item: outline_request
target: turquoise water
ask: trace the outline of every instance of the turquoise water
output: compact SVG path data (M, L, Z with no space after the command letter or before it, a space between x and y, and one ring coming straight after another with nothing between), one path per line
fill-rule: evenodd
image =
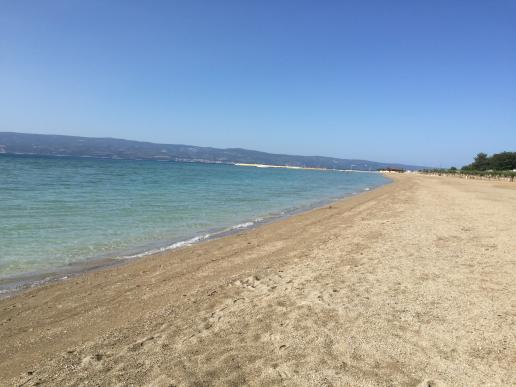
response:
M107 160L17 156L0 155L0 278L48 271L86 261L107 257L126 258L187 244L227 230L245 228L289 213L307 208L386 183L387 179L378 174L329 171L315 171L259 168L217 164L180 163L147 161Z

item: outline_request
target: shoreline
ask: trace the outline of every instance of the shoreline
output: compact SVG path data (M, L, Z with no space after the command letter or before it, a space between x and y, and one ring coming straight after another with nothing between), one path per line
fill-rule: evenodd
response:
M304 385L509 385L514 378L516 306L516 262L512 254L516 249L515 233L516 187L510 183L400 175L392 177L395 183L244 232L133 261L126 265L96 271L71 279L32 289L0 301L0 359L0 384L95 385Z
M71 263L65 266L38 271L18 273L0 278L0 300L13 297L25 291L58 282L68 280L87 273L124 265L136 260L157 255L222 238L250 230L326 206L379 188L393 183L392 179L384 175L389 180L383 184L367 188L362 191L344 195L337 198L319 200L308 206L303 206L283 210L278 214L266 214L251 220L244 220L238 224L199 232L184 239L171 241L151 247L152 242L147 250L135 248L134 252L118 255L113 254L105 255Z

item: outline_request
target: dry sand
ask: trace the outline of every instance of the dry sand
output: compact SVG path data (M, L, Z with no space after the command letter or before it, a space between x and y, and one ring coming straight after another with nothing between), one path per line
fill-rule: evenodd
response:
M0 385L176 385L436 385L516 385L516 184L410 175L395 177L395 183L350 199L246 232L104 270L43 287L0 301Z

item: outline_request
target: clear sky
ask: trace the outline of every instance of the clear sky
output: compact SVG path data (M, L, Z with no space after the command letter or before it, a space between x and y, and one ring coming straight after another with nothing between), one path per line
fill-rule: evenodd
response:
M195 1L0 0L0 131L13 131L111 137L218 147L239 147L288 154L321 155L440 166L464 165L478 152L516 151L516 0L358 1L305 1L301 0Z

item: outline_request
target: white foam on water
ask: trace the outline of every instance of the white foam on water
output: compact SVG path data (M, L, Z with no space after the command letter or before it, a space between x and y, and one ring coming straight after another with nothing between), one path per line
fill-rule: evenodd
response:
M238 224L231 227L231 230L245 229L250 227L254 225L254 222L243 222L245 223Z
M205 235L198 236L182 241L176 242L170 245L159 248L153 249L136 254L116 257L115 259L131 259L143 257L163 252L176 249L181 247L188 246L201 241L209 238L212 234L203 234Z
M252 221L244 222L230 227L214 234L209 234L209 233L191 238L186 240L176 242L170 245L145 251L140 253L134 254L115 257L115 259L130 259L139 258L176 249L183 247L189 246L202 241L218 235L222 235L228 232L236 230L241 230L249 228L253 226L257 223L263 222L266 219L259 217Z

